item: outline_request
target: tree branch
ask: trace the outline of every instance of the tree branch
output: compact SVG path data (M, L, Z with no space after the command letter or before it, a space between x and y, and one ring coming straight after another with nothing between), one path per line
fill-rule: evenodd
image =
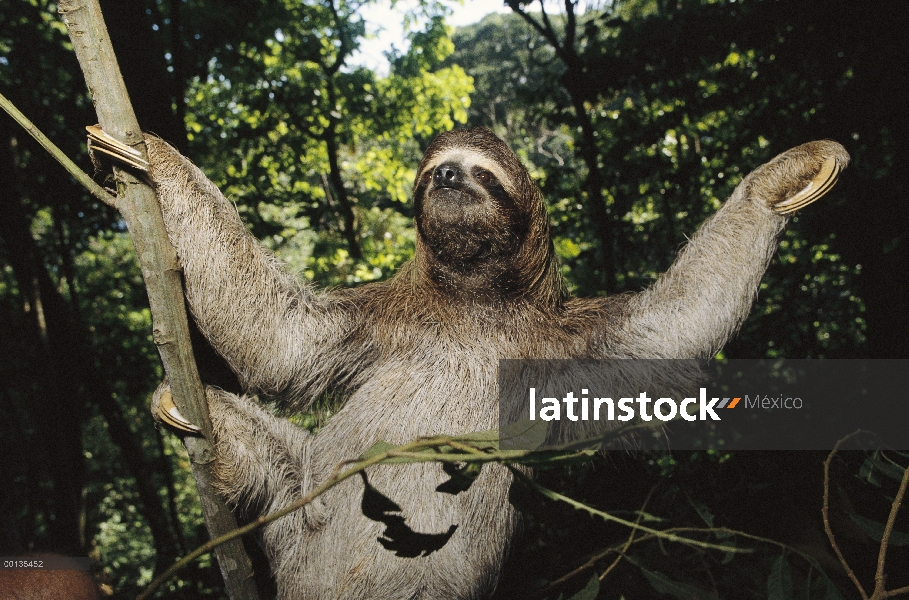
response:
M844 569L849 579L852 581L863 600L868 600L868 595L842 553L835 539L829 519L830 466L841 445L854 436L862 432L856 431L837 442L823 463L823 474L824 478L822 514L823 525L829 541L837 557Z
M508 0L507 5L549 42L561 60L567 65L571 59L566 50L560 42L554 29L552 28L541 2L542 13L547 26L545 27L537 21L522 8L517 0Z
M897 515L900 509L909 484L909 466L904 471L900 486L896 495L893 500L887 522L883 533L879 551L878 562L875 577L875 590L872 597L878 597L886 593L885 586L886 581L885 568L885 563L888 547L893 531Z
M71 160L19 110L7 98L0 94L0 108L2 108L63 166L65 170L69 173L94 196L109 206L115 206L115 198L94 181Z
M192 352L181 284L178 259L166 236L163 220L153 189L126 171L114 168L118 193L117 206L127 224L135 246L147 289L153 321L153 334L175 398L182 413L201 427L205 436L210 439L211 426L203 389ZM60 0L58 9L67 27L102 128L108 134L140 151L145 159L145 144L116 60L97 0ZM186 437L184 441L189 453L207 525L213 536L235 529L236 523L231 513L213 489L212 448L205 438ZM239 539L217 552L228 595L235 600L252 600L258 597L252 575L251 564Z

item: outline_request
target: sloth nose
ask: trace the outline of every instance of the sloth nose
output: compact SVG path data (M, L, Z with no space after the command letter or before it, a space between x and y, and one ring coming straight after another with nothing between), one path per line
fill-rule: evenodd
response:
M463 175L461 170L458 166L450 164L443 164L435 168L433 175L433 180L436 187L453 187L461 183L463 179Z

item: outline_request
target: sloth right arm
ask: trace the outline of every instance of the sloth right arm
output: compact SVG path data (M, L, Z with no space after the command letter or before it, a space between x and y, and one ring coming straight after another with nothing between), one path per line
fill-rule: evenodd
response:
M301 395L311 396L332 372L331 358L342 354L336 347L349 327L347 311L328 295L319 294L284 271L275 257L262 247L243 224L235 208L200 170L164 141L149 135L146 139L151 175L162 211L168 236L182 263L187 300L201 331L217 351L226 359L246 390L285 395L298 401Z
M783 153L750 174L739 184L730 199L700 227L669 269L648 289L630 298L626 306L625 317L619 328L618 341L611 350L625 356L639 358L709 359L713 357L738 330L750 311L759 288L760 281L777 247L778 241L790 213L818 199L832 187L839 173L848 163L849 157L844 148L831 140L808 143Z

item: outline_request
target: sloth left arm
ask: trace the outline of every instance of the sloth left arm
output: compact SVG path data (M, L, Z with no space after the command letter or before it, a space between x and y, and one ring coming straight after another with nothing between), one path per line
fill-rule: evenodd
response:
M650 288L632 297L628 302L619 337L612 350L624 356L637 358L710 359L736 333L751 309L761 279L777 247L777 242L791 212L816 200L832 187L840 171L848 164L849 156L839 144L829 141L807 143L780 155L747 176L717 213L704 223L679 255L669 270Z

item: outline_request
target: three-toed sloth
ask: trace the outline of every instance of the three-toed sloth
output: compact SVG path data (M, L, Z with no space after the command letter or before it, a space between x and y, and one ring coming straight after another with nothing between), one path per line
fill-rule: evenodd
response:
M387 281L343 290L320 291L293 278L248 232L234 207L196 167L159 139L147 138L150 169L170 239L182 262L189 305L201 331L235 371L247 392L267 394L298 410L328 391L345 398L344 404L316 436L270 413L250 398L208 388L219 483L229 503L271 513L300 497L328 478L340 461L357 457L379 440L398 444L432 434L462 434L497 427L497 363L502 358L710 358L735 334L749 311L789 213L825 193L850 158L836 142L811 142L782 154L746 177L719 211L702 225L665 274L641 293L599 298L575 298L566 293L554 254L546 207L537 186L509 147L489 130L479 128L445 132L430 144L417 172L413 198L417 236L415 257ZM489 464L470 488L456 496L435 491L447 477L438 463L372 467L368 473L371 484L398 503L410 529L420 534L451 534L439 549L408 557L380 542L385 525L363 516L361 479L348 479L310 505L265 527L262 535L282 599L471 599L488 597L493 591L518 518L507 498L511 476L505 467Z

